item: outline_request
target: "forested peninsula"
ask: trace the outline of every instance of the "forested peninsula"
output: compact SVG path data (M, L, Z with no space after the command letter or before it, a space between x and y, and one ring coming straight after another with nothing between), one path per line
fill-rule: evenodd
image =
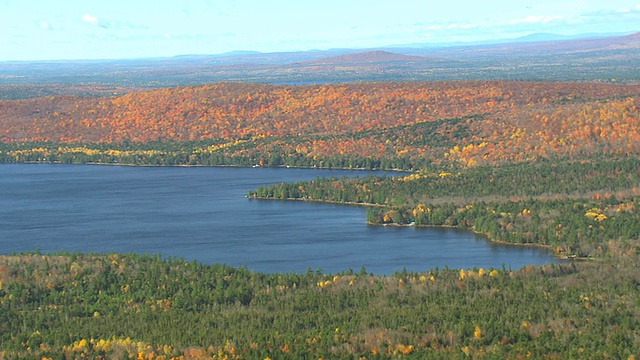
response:
M392 177L320 178L310 181L248 189L248 198L317 201L372 205L365 220L377 225L453 226L485 234L492 241L549 247L558 257L585 260L521 269L427 269L422 273L399 272L388 278L346 269L344 273L264 274L222 265L207 265L146 255L104 254L29 254L0 256L0 358L159 358L208 359L237 358L602 358L631 359L640 354L640 167L640 85L487 81L387 82L289 86L231 83L137 91L121 95L93 97L76 95L32 97L0 101L0 161L7 163L42 163L286 167L405 170L409 173Z

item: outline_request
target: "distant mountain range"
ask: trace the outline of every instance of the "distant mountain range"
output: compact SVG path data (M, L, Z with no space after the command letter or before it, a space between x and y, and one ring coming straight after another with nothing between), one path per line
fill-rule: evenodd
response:
M565 35L550 33L534 33L525 36L514 38L490 39L471 42L435 43L416 43L390 46L390 48L428 48L433 49L437 48L460 47L470 47L491 45L506 44L528 43L533 42L546 42L567 41L585 39L612 38L628 35L627 33L611 33L607 34L597 33L587 34Z
M374 50L350 54L340 55L305 61L304 63L310 65L315 64L320 65L369 64L396 62L411 62L418 63L438 61L446 61L446 59L411 55L405 55L382 50Z
M583 81L640 83L638 68L640 57L640 33L621 36L586 35L576 38L550 34L535 34L508 41L499 41L489 44L438 45L422 44L371 49L338 49L294 52L266 53L239 51L214 55L185 55L167 58L98 61L0 62L0 85L33 84L44 84L48 83L133 88L165 87L231 81L299 84L316 83L366 81L503 80L560 81ZM0 88L0 98L9 98L5 89Z
M640 32L623 36L604 38L580 39L566 41L545 43L539 45L545 48L564 51L599 51L625 49L640 49Z
M248 51L231 52L217 55L192 55L180 56L166 59L166 61L187 60L206 62L213 64L268 64L275 65L300 62L327 63L335 62L344 63L352 62L357 63L393 61L411 61L420 62L425 59L410 57L414 56L427 57L433 60L441 60L464 53L482 52L480 53L495 52L502 56L505 49L527 52L533 48L560 52L573 50L581 48L593 50L609 48L624 44L630 48L639 49L640 45L638 39L640 33L628 35L618 35L586 34L570 36L542 33L538 33L514 39L505 39L473 43L459 43L433 44L427 43L389 46L381 48L363 49L336 49L293 52L264 53ZM402 54L409 57L401 58Z

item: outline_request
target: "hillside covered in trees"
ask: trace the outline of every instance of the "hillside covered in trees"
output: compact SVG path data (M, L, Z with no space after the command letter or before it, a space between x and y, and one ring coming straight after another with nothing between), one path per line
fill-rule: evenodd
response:
M156 165L212 165L406 169L412 174L395 177L320 178L310 181L248 189L249 198L316 201L371 205L366 221L380 225L458 227L486 235L491 241L550 247L559 257L584 260L524 269L439 269L381 277L351 271L339 274L262 274L220 265L206 265L143 255L29 254L0 257L0 358L151 358L155 359L312 358L630 358L640 355L639 319L640 253L640 86L602 84L467 81L416 83L363 83L296 86L230 83L141 91L96 97L65 95L0 101L0 161Z
M640 148L639 106L640 86L566 83L477 82L402 83L364 83L298 86L225 83L204 86L151 90L110 97L59 96L0 101L0 161L26 161L116 163L171 165L181 164L345 167L418 169L430 165L452 164L466 166L566 157L637 154Z
M262 274L220 265L208 265L140 255L49 255L33 254L18 256L0 256L0 358L93 359L346 359L361 358L372 359L561 358L626 359L638 353L639 293L640 276L632 255L623 255L615 264L578 263L525 268L516 272L505 269L437 269L422 273L401 272L389 277L375 277L364 272L332 274Z

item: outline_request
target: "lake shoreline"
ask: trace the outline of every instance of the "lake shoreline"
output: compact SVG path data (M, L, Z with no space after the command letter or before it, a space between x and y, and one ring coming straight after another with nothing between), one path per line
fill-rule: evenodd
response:
M382 223L375 223L367 221L367 224L371 226L378 226L409 227L428 229L430 228L437 229L452 229L465 231L483 237L490 242L501 245L507 245L517 247L524 247L537 248L549 251L554 257L560 260L591 260L588 258L570 257L553 250L551 245L527 243L518 244L494 239L487 233L479 232L471 228L462 227L450 225L418 225L412 224ZM337 205L384 208L389 206L379 204L350 202L328 201L313 199L289 198L285 199L269 198L254 196L246 196L246 198L253 200L266 200L289 201L294 201L318 203Z
M391 231L366 225L366 209L373 205L362 203L347 204L335 202L335 206L314 206L315 199L300 199L297 203L248 201L247 190L266 185L283 182L310 181L318 177L358 176L352 171L266 168L262 169L209 167L156 167L151 171L141 167L129 166L116 169L103 166L32 166L24 164L12 164L3 168L3 175L0 179L0 198L4 199L0 212L0 245L5 253L31 252L40 249L43 253L62 252L78 252L160 254L164 257L181 257L189 261L195 260L204 264L223 263L234 266L246 266L252 270L267 273L296 271L303 272L310 268L334 273L365 266L369 272L383 275L402 270L419 271L446 266L453 268L500 267L503 263L515 269L531 264L542 265L559 261L546 252L493 246L470 233L439 231Z
M248 199L253 200L262 200L285 201L292 201L314 203L340 205L356 206L365 207L376 207L381 208L388 207L385 205L369 203L346 202L334 201L329 201L314 199L293 198L281 199L264 197L252 196L244 196Z
M479 232L471 228L462 227L450 225L426 225L404 224L389 223L385 224L367 222L367 225L376 226L410 227L427 229L431 228L436 229L454 229L469 232L483 237L490 242L501 245L507 245L517 247L524 247L537 248L547 250L556 258L560 260L580 260L584 261L593 259L585 257L570 256L562 255L560 252L554 251L552 245L529 243L515 243L494 239L487 233Z
M373 172L386 171L396 173L407 173L411 174L417 172L417 170L389 169L375 168L350 168L328 167L320 167L316 166L310 167L285 165L271 166L249 165L243 165L223 164L217 165L187 164L164 165L152 164L115 163L90 162L82 163L65 163L57 161L53 162L47 161L27 161L23 162L0 162L0 164L32 164L36 165L40 164L47 165L80 165L103 166L143 167L149 167L170 168L174 167L179 168L220 168L275 169L295 169L348 171Z

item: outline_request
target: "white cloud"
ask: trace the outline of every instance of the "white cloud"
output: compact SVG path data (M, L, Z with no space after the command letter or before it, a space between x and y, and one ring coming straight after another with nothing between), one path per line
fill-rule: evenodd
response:
M612 11L612 13L627 14L638 13L636 12L640 11L640 5L638 5L636 6L631 8L627 8L615 11Z
M129 22L130 21L123 21L100 17L95 16L90 14L86 14L81 17L82 22L89 24L94 25L101 28L111 30L121 30L125 29L138 30L145 30L150 28L148 26Z
M94 16L89 14L86 14L81 17L82 21L89 23L94 24L98 23L99 19L98 18Z
M528 16L528 17L517 19L511 21L510 24L514 25L521 24L545 23L548 23L553 21L562 19L564 17L560 16Z
M53 30L53 28L51 24L49 22L45 21L41 21L39 24L39 26L41 29L48 30Z
M442 30L463 29L469 29L476 28L479 26L475 24L462 24L452 23L454 24L444 25L431 25L425 28L427 30L433 30L431 31Z

